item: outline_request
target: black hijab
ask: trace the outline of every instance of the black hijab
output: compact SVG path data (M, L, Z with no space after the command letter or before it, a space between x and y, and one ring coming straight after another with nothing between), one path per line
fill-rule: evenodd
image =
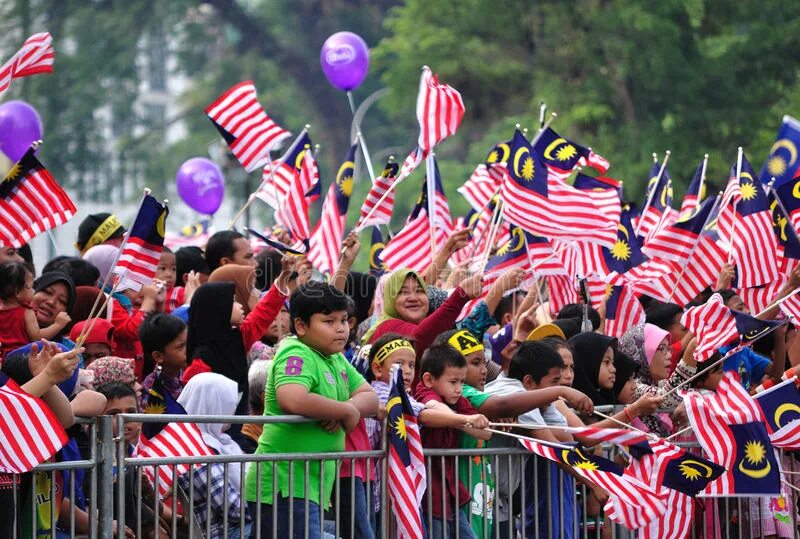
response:
M614 364L616 372L616 378L612 390L615 400L619 403L618 396L629 379L636 376L640 365L623 352L616 350L614 354Z
M570 338L568 342L573 348L574 369L575 373L573 387L589 396L595 405L606 405L615 404L616 400L610 390L601 389L598 384L600 366L606 351L609 347L615 348L617 339L593 332L584 332Z
M56 283L62 283L66 285L68 298L65 312L69 313L72 309L76 295L74 282L70 276L61 271L56 270L44 273L38 278L33 283L34 292L39 292Z
M248 386L247 376L248 372L246 353L240 330L231 326L230 319L234 300L235 284L230 282L215 282L205 284L198 288L191 300L187 337L187 358L189 362L195 359L202 359L214 372L225 376L237 382L240 391L246 394Z

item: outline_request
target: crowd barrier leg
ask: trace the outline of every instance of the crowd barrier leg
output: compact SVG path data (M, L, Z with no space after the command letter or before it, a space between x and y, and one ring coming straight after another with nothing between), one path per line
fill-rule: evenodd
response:
M97 420L98 432L97 441L98 445L96 465L97 475L97 486L98 536L102 539L113 539L113 489L115 454L115 445L113 437L113 416L99 416Z

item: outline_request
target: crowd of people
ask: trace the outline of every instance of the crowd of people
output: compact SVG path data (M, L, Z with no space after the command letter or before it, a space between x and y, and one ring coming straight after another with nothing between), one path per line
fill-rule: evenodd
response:
M204 441L215 455L348 452L380 449L393 374L399 368L426 449L520 447L516 439L489 431L490 423L514 423L507 431L555 443L582 441L560 427L627 425L665 438L688 425L679 394L670 390L689 380L694 391L713 392L724 370L735 370L749 391L800 362L800 340L785 326L716 365L719 355L700 365L694 359L695 338L681 324L682 307L642 297L647 322L630 328L620 340L604 335L604 311L573 303L553 313L537 282L523 292L524 271L509 269L484 292L482 276L443 264L420 273L402 268L379 276L351 271L360 247L356 234L346 237L337 272L323 279L302 255L290 255L268 246L255 253L249 239L232 229L215 233L205 246L163 250L153 283L139 287L126 281L118 287L110 277L125 230L111 214L94 214L82 221L76 245L80 255L33 261L29 249L0 248L0 357L3 373L46 402L71 438L54 460L65 461L87 458L89 438L74 418L153 411L153 385L179 402L189 415L301 415L314 421L299 423L197 424ZM395 526L390 509L381 506L382 470L373 460L314 463L213 464L196 466L176 478L171 492L193 493L193 515L185 498L174 516L171 504L150 503L158 494L145 479L139 492L133 470L115 467L115 474L126 474L126 536L135 537L130 515L139 515L145 537L168 537L173 518L182 530L191 523L210 537L254 537L258 516L262 537L302 537L333 537L331 507L338 506L338 536L369 539L379 536L382 525ZM510 537L524 529L528 537L573 537L574 530L596 526L611 534L601 512L608 493L550 461L516 456L512 459L462 458L431 459L423 511L427 537ZM66 470L57 474L0 475L0 521L16 522L22 537L51 536L51 511L60 537L73 521L78 533L86 533L92 518L83 472ZM750 519L767 535L795 538L793 496L787 490L780 498L764 500ZM729 529L731 515L708 501L696 503L693 526L702 537ZM715 287L694 300L700 305L716 290L731 309L749 310L731 286L733 268L725 266ZM121 435L132 455L141 434L140 424L127 421ZM437 263L463 246L465 234L452 235ZM800 286L800 270L794 270L778 295L785 296ZM592 415L595 406L622 405L608 420ZM576 504L576 489L586 496ZM776 317L777 308L760 316Z

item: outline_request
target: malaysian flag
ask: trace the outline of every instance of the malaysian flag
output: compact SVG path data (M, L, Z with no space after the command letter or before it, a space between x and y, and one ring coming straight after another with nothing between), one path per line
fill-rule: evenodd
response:
M177 234L166 234L164 244L171 249L175 249L186 246L204 246L213 233L212 225L210 219L203 219L191 224L187 225L181 228Z
M640 303L634 294L630 291L626 285L616 285L612 287L606 303L606 320L605 333L612 337L619 338L626 333L629 329L645 322L645 313Z
M611 248L615 242L619 216L609 217L601 211L596 203L586 192L578 190L560 181L549 181L546 165L518 129L514 136L511 153L512 157L508 164L509 173L503 183L502 190L505 217L533 234L566 241L579 240L594 242Z
M549 309L551 314L556 315L567 305L578 303L579 297L575 282L575 277L572 275L550 275L546 277L549 294Z
M770 154L761 170L760 179L763 184L770 183L772 178L776 179L773 185L777 187L790 182L795 178L795 174L800 166L800 160L798 160L798 145L800 145L800 121L790 116L785 115L775 141L770 150Z
M375 178L361 208L359 221L355 229L359 231L368 226L388 225L392 217L395 193L394 188L417 168L422 160L422 151L416 147L407 157L401 166L393 162L388 162L380 176Z
M593 151L591 147L589 147L589 156L586 158L579 161L579 166L588 166L593 168L601 174L605 174L610 167L610 162L603 156Z
M670 176L665 166L660 176L661 166L656 162L652 168L645 201L646 207L637 224L636 234L643 238L645 244L665 226L673 222L677 217L677 212L672 209L673 188Z
M772 214L773 229L777 238L779 254L782 259L800 260L800 238L796 232L800 226L800 196L795 194L800 179L795 179L775 188L768 190L768 204Z
M291 135L269 117L257 99L255 87L252 81L244 81L231 88L205 109L207 115L228 145L235 156L247 172L252 172L265 165L269 160L269 152Z
M432 73L429 67L423 66L417 101L417 117L420 127L420 132L418 145L425 155L436 145L446 138L454 134L460 125L465 109L460 93L449 85L439 83L437 76Z
M793 321L793 324L798 324L800 321L800 296L796 291L791 294L780 303L780 309L789 319Z
M52 37L48 32L34 34L27 39L21 48L0 68L0 97L8 90L12 79L43 73L49 73L53 72L54 50L52 46Z
M587 193L590 197L594 199L599 209L612 218L620 213L622 184L618 181L612 178L604 177L594 177L578 172L573 183L573 187Z
M783 284L781 280L776 282L752 288L743 288L735 289L736 293L740 296L743 302L750 312L759 313L768 307L776 297Z
M139 458L158 458L212 456L214 454L204 442L201 432L194 423L174 422L167 423L159 422L147 422L142 424L141 434L136 449L135 456ZM185 409L164 389L160 376L156 376L152 387L148 392L144 412L150 414L171 414L186 415ZM144 466L144 473L158 488L158 492L161 497L166 497L171 489L173 481L173 465L161 465L159 466ZM187 473L191 466L187 464L179 464L174 467L178 476ZM157 478L154 469L157 468Z
M529 257L531 261L531 273L534 275L563 275L567 272L562 261L556 254L552 242L545 238L525 232Z
M681 323L686 329L694 334L697 340L697 347L695 351L695 358L701 362L707 360L719 349L729 344L738 337L735 318L719 294L713 294L705 304L688 309L682 316Z
M371 244L369 258L369 272L376 277L380 277L385 273L386 267L382 260L382 254L385 244L382 234L378 226L372 227L371 238Z
M796 377L792 377L754 396L763 412L770 438L774 446L789 450L800 450L800 394L798 390Z
M410 539L419 539L425 536L420 510L423 497L427 484L422 444L417 420L405 391L401 370L397 369L390 389L389 398L386 405L388 436L388 490L392 512L397 522L399 537Z
M684 196L679 213L679 219L684 219L688 216L693 214L695 209L702 201L705 197L705 186L704 179L707 162L707 155L699 164Z
M471 176L457 191L461 193L475 211L480 211L487 206L500 189L501 183L501 178L499 179L494 175L490 175L488 166L482 162L475 169Z
M533 148L539 155L553 178L564 180L570 175L572 171L581 161L585 162L590 153L589 149L562 137L549 127L537 135L536 142Z
M353 186L354 162L358 144L353 144L338 171L335 181L331 185L326 196L323 206L319 225L311 238L308 258L315 267L324 274L333 274L337 269L344 231L345 221Z
M143 199L136 218L128 233L116 266L113 271L122 280L143 285L150 284L154 279L163 247L166 220L169 212L168 207L160 203L150 194L146 194Z
M596 244L581 241L576 243L583 274L596 273L602 276L612 283L617 284L623 282L622 276L638 266L646 262L647 258L642 252L641 238L635 235L631 220L630 208L627 208L621 212L617 233L616 241L611 249Z
M760 407L742 386L737 373L726 370L715 393L707 396L694 392L688 393L684 398L687 415L699 442L712 461L726 468L727 472L705 489L704 494L714 496L743 495L774 496L780 494L780 469L764 423L765 419Z
M49 230L66 222L76 213L76 207L68 196L34 155L35 148L31 147L17 164L13 166L0 185L0 244L17 247L21 246L43 231Z
M654 258L684 263L689 258L696 246L700 235L708 223L711 216L716 216L720 200L719 195L714 198L706 200L675 222L662 228L650 240L643 248L644 253Z
M28 472L36 466L51 458L68 440L66 433L53 412L42 400L32 396L21 389L16 382L0 372L0 415L3 419L0 425L0 473L22 474Z
M733 258L737 267L736 287L753 287L772 282L779 278L779 271L777 265L777 242L772 225L772 215L767 204L767 197L763 190L759 179L746 158L742 155L742 165L738 179L736 173L736 165L732 166L730 179L724 194L719 215L719 235L730 246Z

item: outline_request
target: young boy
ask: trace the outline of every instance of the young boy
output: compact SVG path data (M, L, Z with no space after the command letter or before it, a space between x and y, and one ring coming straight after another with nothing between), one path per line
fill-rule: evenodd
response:
M79 322L74 325L70 332L70 339L75 342L88 325L92 328L85 337L83 344L85 350L82 355L83 361L82 367L86 368L94 361L103 357L111 356L113 347L113 337L114 327L107 319L97 318Z
M489 423L485 416L478 414L474 407L462 396L463 386L467 373L466 361L458 351L449 345L433 345L423 355L420 368L421 376L414 395L417 400L426 405L432 401L444 403L458 414L470 416L463 426L463 431L474 437L487 440L492 434L484 430ZM432 463L427 496L431 497L432 514L428 515L431 537L445 537L456 536L456 527L459 538L471 539L475 538L467 518L460 508L471 501L470 492L457 477L454 458L441 459L435 458ZM422 428L422 447L442 449L457 449L460 445L460 432L452 428ZM443 476L448 487L445 493L442 488Z
M162 282L165 289L165 297L164 312L169 313L181 306L185 303L185 290L183 286L176 286L177 276L177 265L176 256L168 247L164 246L161 253L155 276L155 280Z
M145 365L150 366L152 370L145 378L142 385L142 406L146 405L149 392L153 385L157 371L161 369L160 376L164 388L173 398L177 399L183 387L181 376L182 371L187 365L186 355L187 333L186 324L178 318L168 314L158 313L145 319L139 326L139 334L143 350Z
M265 390L264 415L274 416L295 414L318 420L310 423L265 423L256 454L307 452L339 452L344 450L346 433L352 431L363 417L374 415L378 405L377 395L342 355L349 333L346 295L327 284L315 282L300 286L290 297L290 317L293 336L286 337L279 347L270 369ZM245 498L250 504L251 514L256 516L259 502L262 536L272 537L274 530L278 537L305 537L319 539L322 508L328 506L336 476L336 461L327 459L322 466L312 462L306 475L304 464L279 461L274 465L253 465L248 470L245 483ZM277 520L277 530L273 529L273 511ZM293 528L290 534L290 506ZM278 487L273 492L273 480Z

